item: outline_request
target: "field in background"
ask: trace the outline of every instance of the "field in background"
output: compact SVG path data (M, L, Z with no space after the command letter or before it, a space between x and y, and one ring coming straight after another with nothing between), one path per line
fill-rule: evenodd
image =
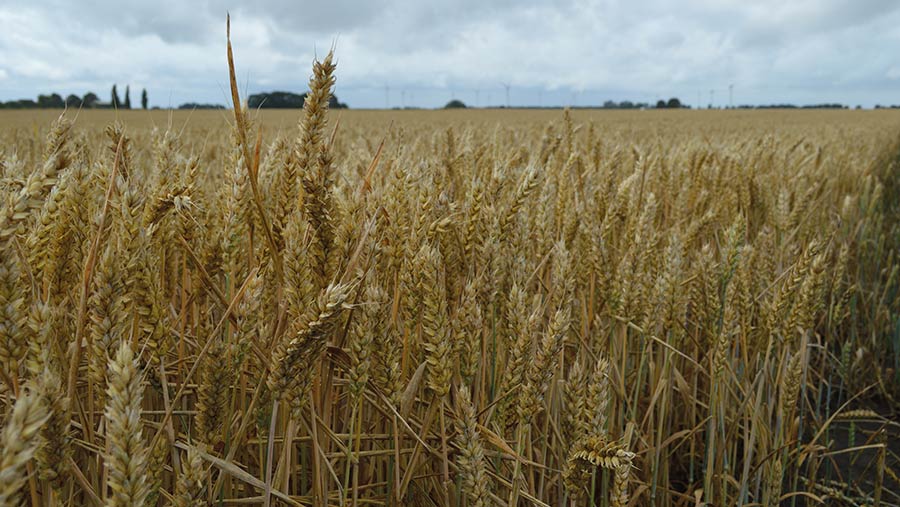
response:
M696 505L801 505L810 498L840 505L900 505L897 409L900 392L900 223L900 114L892 111L591 111L585 110L323 111L313 96L304 111L248 111L249 124L236 127L233 111L82 111L73 124L56 123L59 111L0 111L0 364L0 420L3 424L0 504L17 496L42 505L229 505L239 501L256 505Z
M662 110L632 111L575 109L571 115L578 123L593 122L600 128L609 128L625 132L635 129L643 131L673 133L740 131L759 129L775 133L801 127L807 130L869 128L874 130L891 129L900 124L900 112L889 110L748 110L722 111ZM541 125L560 118L561 109L534 110L530 109L407 110L350 110L328 113L331 124L339 117L345 126L368 126L383 132L393 123L402 128L422 125L427 127L477 125L492 126ZM222 128L234 119L230 110L165 111L161 110L142 111L85 110L78 113L79 124L104 126L119 120L132 129L165 128L169 121L178 129L185 125L188 131ZM0 112L0 133L21 129L32 132L36 129L45 131L62 110L13 110ZM266 129L273 132L296 128L301 112L296 110L258 110L250 113ZM71 111L69 116L73 118L77 111Z

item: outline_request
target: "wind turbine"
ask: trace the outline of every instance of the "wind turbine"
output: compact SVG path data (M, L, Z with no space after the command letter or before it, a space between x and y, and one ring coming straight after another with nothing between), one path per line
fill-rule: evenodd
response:
M507 109L510 108L510 84L508 83L500 83L505 87L506 107Z

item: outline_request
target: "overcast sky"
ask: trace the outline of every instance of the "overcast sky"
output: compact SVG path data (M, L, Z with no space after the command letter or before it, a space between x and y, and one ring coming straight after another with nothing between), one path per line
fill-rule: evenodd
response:
M228 85L225 52L225 13L230 10L238 76L243 92L282 90L304 92L314 54L322 55L335 43L338 63L336 95L352 107L440 106L452 98L479 105L506 103L504 83L509 83L511 105L597 104L607 100L653 101L674 96L689 104L713 102L727 106L729 84L734 84L734 103L806 103L839 102L852 105L900 104L900 0L685 0L275 0L252 2L213 0L160 0L133 2L98 0L0 0L0 100L36 97L38 93L82 94L91 90L107 101L113 82L122 94L129 83L133 103L139 102L140 89L147 88L151 105L164 107L190 101L225 103Z

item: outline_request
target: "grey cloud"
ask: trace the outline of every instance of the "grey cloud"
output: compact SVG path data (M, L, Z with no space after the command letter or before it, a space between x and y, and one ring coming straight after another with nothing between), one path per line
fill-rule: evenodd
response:
M246 7L239 7L233 11L236 16L258 17L269 20L276 29L287 32L299 32L325 34L331 34L345 32L366 26L375 20L390 7L388 0L373 0L362 2L351 0L336 0L312 2L308 1L301 2L289 0L269 0L255 3Z
M900 8L900 3L893 0L861 0L843 1L832 0L824 2L810 2L805 9L796 16L795 21L806 25L812 29L821 31L840 30L861 26L890 14L897 12Z
M212 21L220 22L224 17L224 8L220 9L221 15L214 16L215 6L206 0L177 1L167 0L123 3L106 0L81 0L74 2L63 0L47 0L43 2L31 2L27 4L37 7L42 3L46 3L46 8L41 10L61 26L68 26L89 36L97 33L114 31L129 37L148 35L153 35L168 43L195 43L205 41L218 33L213 30Z

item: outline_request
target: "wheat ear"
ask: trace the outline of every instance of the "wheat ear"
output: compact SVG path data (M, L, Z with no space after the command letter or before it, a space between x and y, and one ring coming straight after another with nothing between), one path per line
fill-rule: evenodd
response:
M36 395L26 394L18 399L15 404L10 417L0 437L0 485L0 506L14 506L19 504L19 491L26 481L26 465L32 458L38 447L38 435L48 416L45 408Z
M107 447L105 463L109 476L108 483L112 493L106 500L107 507L126 507L143 505L150 492L146 470L148 451L142 437L141 406L143 395L143 388L137 360L131 347L127 342L123 342L114 359L110 362L108 375L107 404L105 416L107 427Z

